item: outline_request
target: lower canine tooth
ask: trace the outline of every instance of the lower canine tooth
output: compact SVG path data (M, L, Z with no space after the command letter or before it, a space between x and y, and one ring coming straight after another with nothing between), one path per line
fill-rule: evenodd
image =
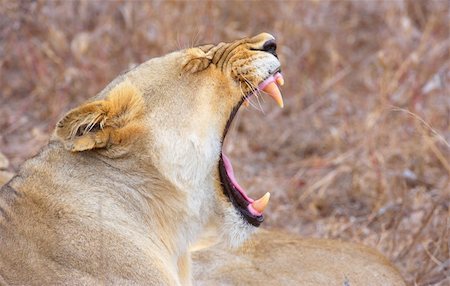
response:
M264 211L268 204L270 198L270 194L268 191L264 196L257 200L252 203L253 208L257 211L261 213Z

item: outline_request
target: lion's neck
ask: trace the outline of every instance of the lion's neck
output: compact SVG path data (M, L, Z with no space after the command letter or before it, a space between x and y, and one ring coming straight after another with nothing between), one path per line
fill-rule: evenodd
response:
M153 218L151 225L149 225L151 240L159 244L159 247L166 248L169 255L175 261L180 285L191 285L190 253L189 248L197 239L203 228L209 216L208 211L212 208L207 204L212 203L214 192L212 192L213 186L209 186L206 180L197 184L191 182L185 183L180 187L169 180L166 176L162 176L152 164L150 168L148 164L149 160L139 161L146 162L144 166L134 163L135 166L139 166L139 170L146 170L145 174L134 179L133 182L140 181L139 186L135 188L136 192L148 203L148 209L141 211L149 217ZM188 192L186 188L192 188ZM199 196L193 196L194 193Z
M117 176L121 175L122 179L120 183L125 191L119 190L121 197L125 196L132 207L140 206L138 212L145 217L148 224L149 234L153 241L159 242L162 247L167 248L171 255L180 256L187 252L190 244L194 242L201 231L207 217L207 212L210 207L206 204L213 199L207 197L213 194L205 181L203 186L195 185L185 185L181 188L173 183L152 164L150 158L131 158L121 161L116 159L110 160L98 156L98 160L108 169L109 176L116 172ZM187 192L185 188L192 188L192 191ZM191 194L203 194L199 197L195 196ZM145 205L141 203L145 201Z
M219 135L213 131L217 128L214 123L203 117L208 116L200 112L188 123L181 124L177 127L164 129L158 128L154 128L152 143L154 149L150 156L156 167L170 183L182 193L186 194L186 204L184 207L189 210L189 214L202 225L209 216L214 202L215 188L214 172L216 170L221 148L221 141Z
M101 216L95 220L104 222L104 228L110 231L123 231L126 227L132 234L137 232L154 244L174 261L186 254L189 246L196 238L203 225L202 216L203 207L199 201L190 197L186 192L181 190L171 182L154 167L150 158L132 155L122 158L109 159L96 152L68 153L64 157L60 154L68 152L58 143L53 143L42 150L38 156L25 164L22 172L33 175L27 177L26 182L20 183L21 187L41 177L45 177L47 186L42 189L55 188L49 192L34 188L28 188L24 193L29 193L30 197L41 197L56 206L68 202L78 202L74 206L79 209L73 212L83 216ZM47 162L50 169L43 173L34 161ZM88 191L90 199L85 201L77 199L84 196ZM70 170L70 175L71 184L67 184L68 175L66 170ZM17 190L23 189L18 186Z

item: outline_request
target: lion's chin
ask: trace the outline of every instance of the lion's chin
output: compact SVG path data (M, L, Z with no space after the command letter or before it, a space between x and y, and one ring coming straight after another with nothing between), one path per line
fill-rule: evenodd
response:
M250 237L257 229L242 219L242 217L238 210L232 207L226 209L223 223L221 228L220 233L225 239L227 246L233 248L238 247Z
M238 248L248 240L258 229L247 223L243 220L239 211L226 205L229 204L222 201L218 207L216 204L215 215L210 217L207 223L203 227L202 231L190 247L191 252L201 249L214 246L231 249Z

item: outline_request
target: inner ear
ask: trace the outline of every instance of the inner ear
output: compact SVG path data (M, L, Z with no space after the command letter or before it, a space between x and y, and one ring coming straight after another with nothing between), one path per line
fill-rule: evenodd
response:
M68 112L58 123L55 132L55 137L64 143L65 148L71 151L83 151L98 148L108 148L119 145L126 145L133 141L143 130L143 125L139 123L143 116L144 112L144 101L139 91L128 81L125 81L112 89L105 99L91 102L82 105Z
M78 129L76 133L76 136L82 136L86 134L88 132L97 132L101 130L102 128L100 122L98 122L91 124L87 124L81 125Z
M183 69L185 72L194 73L202 71L209 67L212 61L210 57L200 48L195 48L188 51L187 58L183 66Z

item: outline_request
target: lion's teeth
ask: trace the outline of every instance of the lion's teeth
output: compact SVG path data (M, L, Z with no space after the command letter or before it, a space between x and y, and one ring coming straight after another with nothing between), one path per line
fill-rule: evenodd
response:
M246 99L243 101L243 105L247 108L249 107L249 101L250 100Z
M257 200L252 203L253 208L257 211L261 213L262 213L267 206L270 198L270 194L268 191L264 196Z
M284 79L280 73L278 77L276 77L276 82L279 86L283 86L284 84Z
M284 107L282 96L280 91L276 83L274 82L272 82L268 84L263 88L263 91L270 95L277 103L282 109Z

